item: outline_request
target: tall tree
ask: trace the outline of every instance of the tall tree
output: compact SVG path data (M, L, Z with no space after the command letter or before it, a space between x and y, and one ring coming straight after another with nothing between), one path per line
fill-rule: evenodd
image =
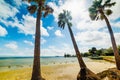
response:
M72 40L73 44L76 54L79 64L81 69L77 77L77 80L87 80L87 78L96 79L94 80L99 80L99 77L96 75L91 71L87 68L83 60L79 50L76 42L71 28L72 27L72 23L70 22L72 19L72 18L69 11L63 10L63 13L60 13L59 16L58 21L59 19L58 24L59 27L64 29L65 25L67 24L70 35ZM89 75L91 76L88 76Z
M97 50L96 47L92 47L92 48L90 52L94 54L95 54Z
M103 20L104 19L107 25L108 30L111 38L112 45L114 53L116 64L117 69L120 70L120 58L117 47L113 32L109 21L107 17L106 16L106 15L110 16L108 15L112 14L112 10L110 9L108 9L116 4L116 2L111 2L111 0L106 0L103 4L103 0L94 0L93 3L93 4L89 9L90 17L92 20L96 20L100 19Z
M50 13L54 12L53 11L53 9L47 5L45 5L45 1L47 0L24 0L22 1L26 1L32 4L30 5L31 6L27 6L29 7L27 8L31 15L32 14L36 13L37 16L36 21L36 25L35 40L34 55L33 67L32 76L31 80L43 80L42 76L41 75L40 59L40 43L41 33L40 24L40 20L42 16L45 17ZM35 3L33 4L31 3Z

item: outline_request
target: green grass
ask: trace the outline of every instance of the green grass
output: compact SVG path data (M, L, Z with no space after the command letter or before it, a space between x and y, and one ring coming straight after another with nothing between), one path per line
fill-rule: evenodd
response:
M102 59L110 62L115 63L115 59L114 56L101 56L104 58Z

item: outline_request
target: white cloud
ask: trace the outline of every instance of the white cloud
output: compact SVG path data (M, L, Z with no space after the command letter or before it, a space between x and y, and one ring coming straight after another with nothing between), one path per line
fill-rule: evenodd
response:
M62 12L63 9L71 11L72 20L73 26L74 26L78 29L87 30L85 29L90 30L97 30L106 26L105 22L103 21L91 21L91 18L90 20L88 9L91 5L92 1L88 0L89 1L83 0L65 0L67 1L61 0L64 1L64 3L62 3L62 5L58 6L54 3L50 2L49 5L54 9L54 13L53 14L55 18L56 22L57 21L59 13ZM112 14L110 19L114 18L115 19L119 18L120 16L120 10L117 8L119 8L120 0L113 0L117 2L117 4L111 8L113 8L113 14ZM61 4L61 1L60 2L59 4Z
M18 48L17 43L15 42L10 42L7 44L5 44L5 47L15 50Z
M49 30L53 30L55 28L53 27L48 26L47 29Z
M88 31L84 32L81 32L76 34L76 36L75 36L77 41L79 41L79 43L83 46L91 46L89 45L100 47L105 47L110 46L110 41L109 34L105 32L94 31L90 32L92 31Z
M24 44L25 43L32 46L34 45L33 42L26 40L24 40Z
M41 38L41 44L43 44L47 42L44 38Z
M35 17L34 19L34 17L27 14L28 15L23 15L23 17L22 15L23 19L24 20L20 21L16 18L14 18L14 21L6 21L1 19L1 22L5 24L7 26L18 27L19 31L19 33L23 33L27 35L29 34L30 35L34 35L35 33L36 19ZM45 29L42 25L42 20L41 22L41 35L44 36L49 36L49 32L48 34L47 29ZM14 23L14 24L13 25L13 23Z
M0 0L0 18L7 19L9 17L13 17L17 14L16 13L20 12L16 9L18 8L13 7L5 2L4 0Z
M120 28L120 21L118 22L116 22L111 24L112 26Z
M8 34L7 30L0 25L0 36L6 36Z
M2 55L1 53L0 56L9 56L7 57L14 56L12 57L19 56L24 56L22 57L29 56L33 56L34 54L34 49L32 48L27 48L23 47L25 48L20 47L16 49L14 49L8 48L10 49L6 48L3 48L1 49L2 53L1 51ZM9 49L9 54L8 52ZM7 51L7 52L6 53L6 51Z
M60 30L56 30L55 33L56 36L60 37L64 36L63 35Z
M48 33L46 28L42 27L41 28L41 34L44 36L49 36L49 33ZM42 25L42 20L41 22L41 27Z
M18 26L19 28L21 33L29 34L33 34L31 35L35 34L35 30L36 22L36 18L32 17L34 16L27 15L23 15L23 20L22 24L24 24L22 26ZM42 25L42 20L41 22L41 32L42 36L49 36L49 35L47 31Z
M120 5L120 0L111 0L112 2L116 2L115 6L112 6L111 8L113 12L113 13L114 14L110 15L110 19L116 20L114 19L120 18L120 9L119 11Z
M79 46L80 44L80 49L83 53L84 52L92 47L103 48L107 48L111 46L112 46L111 40L110 36L108 32L93 31L91 32L92 31L87 31L85 32L81 32L76 34L75 39L76 37L76 41L78 41ZM116 41L117 45L120 45L120 39L119 41L120 35L120 33L114 33L114 34Z
M115 33L114 35L116 40L116 44L119 45L120 45L120 33Z
M88 8L91 6L92 2L91 0L86 0L88 1L84 0L62 0L59 4L61 5L59 6L58 6L54 3L50 2L49 5L54 9L54 13L53 14L55 18L55 21L58 21L58 17L59 13L61 13L63 9L71 11L72 20L73 28L72 27L73 31L73 32L76 36L75 35L77 42L80 44L78 44L81 51L86 52L84 51L94 46L100 48L104 48L109 47L111 46L111 42L108 31L106 26L106 22L103 20L104 21L97 20L99 21L92 21L89 16ZM120 18L120 10L117 8L119 8L120 0L113 0L117 2L117 4L116 5L112 7L113 11L113 13L110 18L109 16L108 18L114 20ZM114 27L120 27L119 22L118 20L118 22L114 22L110 21L110 22L114 29ZM120 44L119 41L118 34L120 33L115 33L116 40L118 44ZM102 29L102 31L98 31L100 30Z
M41 51L42 54L40 55L45 56L62 56L66 53L73 54L75 54L75 52L73 48L70 48L72 47L68 44L63 43L63 44L60 45L63 47L51 46L47 47L49 48L45 48L41 50L42 52Z
M17 7L21 6L23 2L23 1L20 0L16 1L18 0L13 0L15 3ZM25 1L24 3L26 3Z

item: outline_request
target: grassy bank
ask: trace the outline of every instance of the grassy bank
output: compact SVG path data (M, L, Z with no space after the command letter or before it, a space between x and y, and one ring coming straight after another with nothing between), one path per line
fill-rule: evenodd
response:
M110 62L115 63L115 59L114 56L101 56L104 58L102 59Z

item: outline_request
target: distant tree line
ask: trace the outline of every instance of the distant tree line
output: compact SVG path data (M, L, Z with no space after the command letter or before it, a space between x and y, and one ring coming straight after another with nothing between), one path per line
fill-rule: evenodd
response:
M80 54L84 57L86 57L91 56L95 54L99 56L114 56L113 50L112 47L107 48L105 49L106 48L96 49L96 47L92 47L92 48L87 51L89 52L82 53ZM76 55L73 55L66 53L65 52L64 57L76 57ZM118 47L119 53L120 55L120 44Z
M112 47L110 47L106 49L100 48L102 49L97 49L94 47L92 47L92 48L88 50L88 52L83 53L82 56L86 57L89 56L93 56L91 55L96 54L99 56L114 56L113 50ZM119 53L120 55L120 44L118 47ZM95 52L96 53L94 53L94 52Z
M76 57L76 55L66 54L65 52L64 57Z

